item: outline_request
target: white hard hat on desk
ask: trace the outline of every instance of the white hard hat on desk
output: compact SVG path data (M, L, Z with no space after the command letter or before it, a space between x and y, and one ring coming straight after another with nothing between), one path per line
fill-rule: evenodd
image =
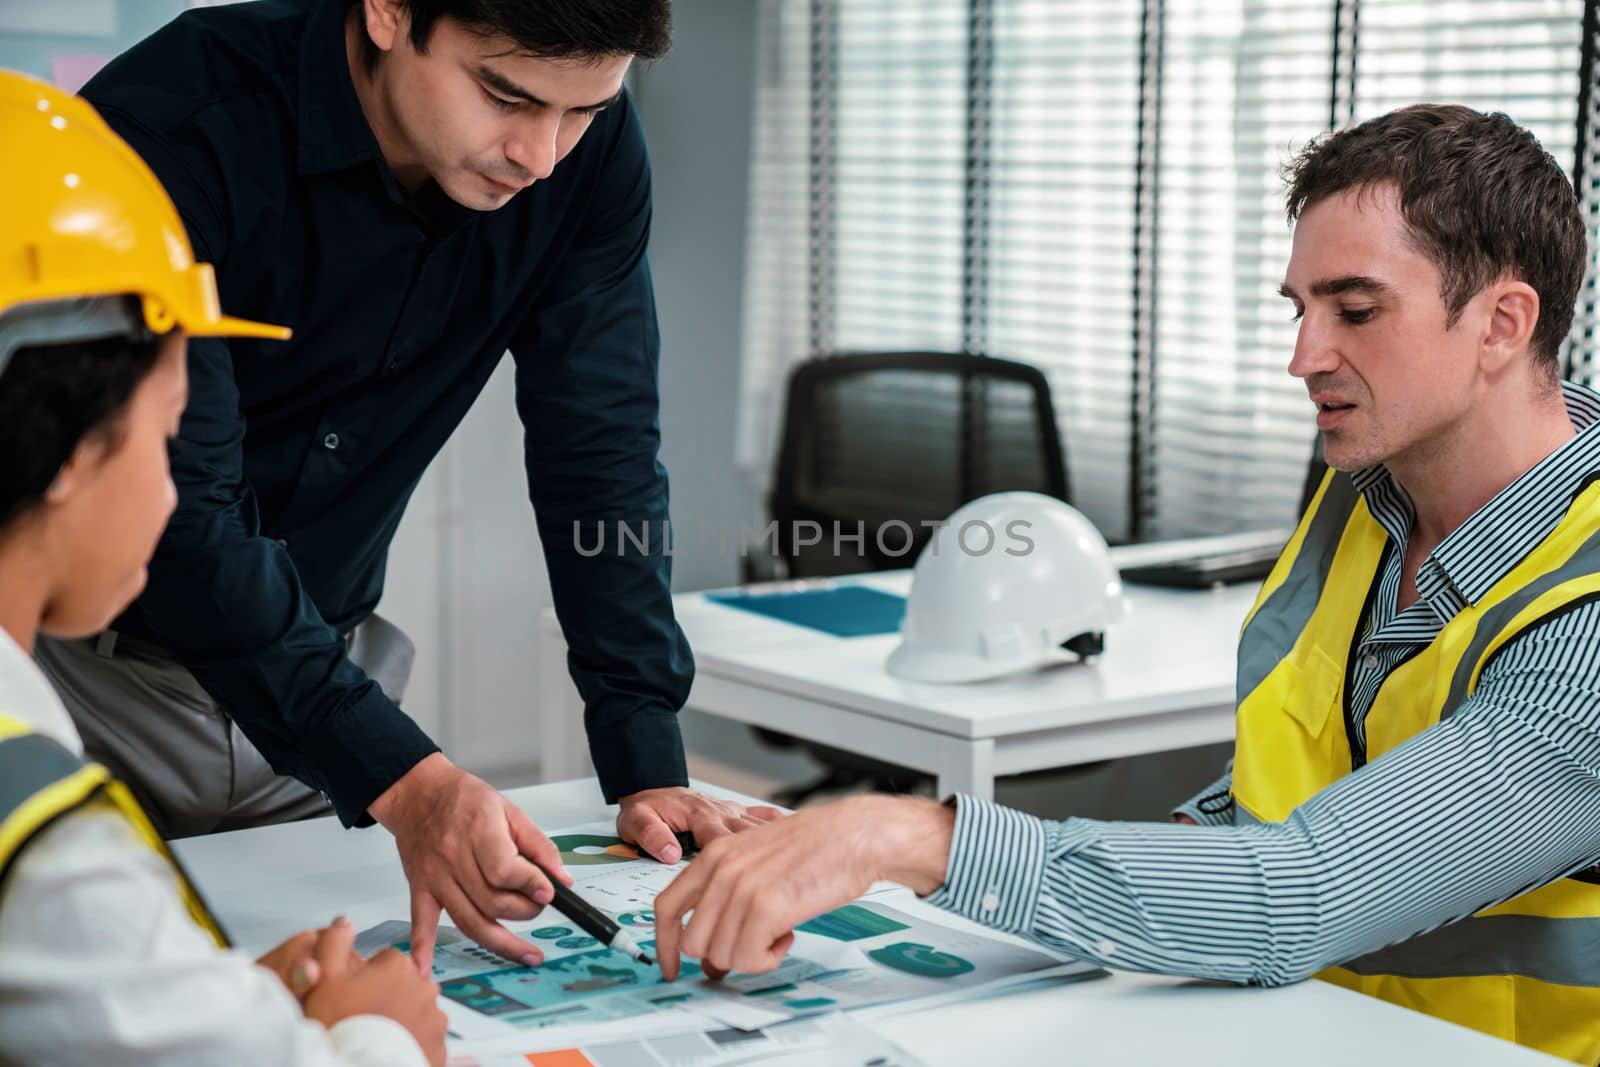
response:
M982 497L956 510L917 558L899 644L887 658L887 671L898 677L922 682L953 683L991 679L1058 661L1063 647L1084 657L1102 651L1104 628L1121 618L1123 610L1121 582L1102 535L1084 515L1059 499L1031 492L1005 492Z

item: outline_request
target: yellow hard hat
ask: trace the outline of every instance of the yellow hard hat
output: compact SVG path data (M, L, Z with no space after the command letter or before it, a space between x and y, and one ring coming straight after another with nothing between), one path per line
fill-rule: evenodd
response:
M0 69L0 140L9 161L0 171L0 319L25 304L124 295L138 298L148 330L159 335L178 327L190 335L288 339L289 329L222 315L212 266L196 262L183 224L172 201L152 171L87 102L35 78Z

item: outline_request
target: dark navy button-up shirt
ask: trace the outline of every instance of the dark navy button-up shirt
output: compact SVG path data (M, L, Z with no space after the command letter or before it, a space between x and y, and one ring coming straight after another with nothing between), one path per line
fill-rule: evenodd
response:
M343 0L267 0L186 13L113 62L82 91L163 180L188 225L199 259L216 264L223 307L231 314L292 327L291 342L195 339L189 343L190 400L172 462L180 504L150 566L148 589L115 627L165 646L225 708L274 767L326 792L346 824L366 824L369 803L436 746L347 656L343 638L380 600L387 551L410 493L508 350L513 354L528 483L597 770L608 801L639 789L687 782L676 712L690 688L693 660L671 609L668 558L660 535L667 515L667 474L658 460L657 322L645 253L650 221L650 175L641 128L627 97L601 114L555 173L488 214L446 200L431 183L411 197L395 181L362 114L346 62ZM651 530L645 550L628 540L600 554L574 524Z

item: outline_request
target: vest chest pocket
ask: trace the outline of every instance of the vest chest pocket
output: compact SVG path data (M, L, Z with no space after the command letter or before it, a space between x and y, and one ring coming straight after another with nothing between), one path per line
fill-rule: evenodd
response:
M1313 740L1320 740L1339 710L1345 672L1344 668L1314 644L1303 652L1295 654L1287 665L1292 669L1289 675L1284 710L1303 727Z
M1344 671L1331 657L1314 648L1297 649L1274 668L1268 677L1240 706L1232 791L1237 805L1259 822L1281 821L1297 806L1349 770L1349 757L1343 729L1329 726L1336 717L1342 721L1340 698Z

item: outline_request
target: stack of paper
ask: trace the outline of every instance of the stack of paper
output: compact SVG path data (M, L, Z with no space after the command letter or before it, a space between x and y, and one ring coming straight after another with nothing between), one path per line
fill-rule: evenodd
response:
M658 970L605 947L552 910L514 931L542 947L546 962L533 968L508 963L446 926L440 930L433 966L455 1037L454 1049L486 1066L509 1047L520 1056L552 1047L611 1049L605 1056L620 1065L745 1063L708 1057L734 1054L738 1042L717 1033L759 1034L762 1056L775 1049L780 1024L869 1006L926 1004L932 999L992 991L1045 976L1086 977L1101 973L997 936L957 929L906 913L877 899L865 898L813 919L799 928L791 955L774 972L709 981L689 959L678 982L665 983ZM620 841L609 824L593 824L551 834L583 897L624 926L639 928L636 937L647 951L653 950L653 901L682 867L659 864ZM357 947L367 955L387 945L409 951L407 923L391 920L364 932ZM549 1061L567 1067L610 1067L591 1054L588 1060Z

